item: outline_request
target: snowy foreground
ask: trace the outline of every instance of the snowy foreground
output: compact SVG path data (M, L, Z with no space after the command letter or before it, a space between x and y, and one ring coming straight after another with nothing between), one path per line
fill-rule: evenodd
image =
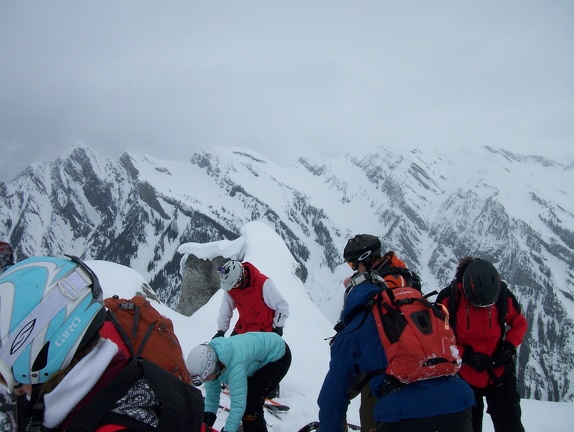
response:
M220 255L225 257L250 261L273 280L290 305L290 316L284 329L284 338L292 350L293 360L290 370L281 384L281 396L278 400L292 408L277 418L267 412L266 417L271 432L296 432L304 425L319 418L316 400L329 364L329 348L327 339L334 334L333 326L311 301L301 281L295 277L296 263L281 239L272 229L259 222L251 222L243 227L240 238L233 241L223 241L207 244L185 244L180 246L178 251L183 254L193 254L201 258L210 259ZM172 319L185 356L195 346L208 340L217 332L216 319L223 291L218 291L207 304L190 317L183 316L164 305L152 300L152 304L163 314ZM574 432L574 403L562 403L528 400L522 400L523 422L528 432L545 430L555 432ZM146 282L140 274L129 268L105 261L85 261L98 276L106 297L117 295L128 299L137 293ZM358 399L351 402L348 412L349 423L358 424ZM227 414L220 410L215 426L218 430L223 427ZM486 414L483 432L494 431L490 419ZM340 285L333 288L333 297L342 297L344 288Z

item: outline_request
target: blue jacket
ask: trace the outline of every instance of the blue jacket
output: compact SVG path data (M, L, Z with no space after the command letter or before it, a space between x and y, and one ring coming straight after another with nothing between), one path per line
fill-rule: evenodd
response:
M212 339L209 343L214 349L220 362L225 366L218 378L212 381L205 382L205 412L217 413L220 399L221 383L226 384L230 392L230 411L224 429L229 432L236 432L239 426L246 407L247 389L247 378L254 375L260 368L267 364L278 360L285 354L286 348L284 340L277 334L273 332L249 332L226 338L222 337Z
M364 305L380 288L370 283L363 283L351 289L347 294L341 316L341 323L345 326L337 335L331 348L331 357L330 366L318 398L320 429L331 432L343 431L346 423L346 413L349 402L349 394L361 374L385 370L388 364L385 352L380 340L372 313L364 310ZM381 397L380 387L386 375L378 373L370 380L371 392L379 398L375 410L375 418L377 422L397 422L404 419L421 418L463 411L474 404L474 395L468 384L456 376L442 377L410 384Z

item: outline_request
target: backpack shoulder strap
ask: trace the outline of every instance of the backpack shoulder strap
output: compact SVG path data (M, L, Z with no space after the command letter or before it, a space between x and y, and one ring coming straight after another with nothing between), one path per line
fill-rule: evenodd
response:
M453 280L448 287L448 297L447 308L449 316L449 323L452 329L456 331L457 317L457 310L460 303L460 293L458 289L457 290L457 285L456 280Z
M120 323L116 315L110 310L107 311L107 316L110 322L111 321L121 337L126 346L128 347L131 357L136 358L142 355L144 348L154 329L156 324L155 321L149 324L143 337L137 348L137 350L132 341L137 337L138 327L140 323L140 307L136 305L133 305L134 313L134 317L131 332L131 338L130 336Z
M383 277L390 275L397 275L401 276L406 279L406 284L420 291L421 291L421 282L419 276L415 273L406 267L394 266L387 266L385 267L379 267L376 271L376 273Z
M501 332L500 340L504 340L506 333L506 318L508 310L508 302L509 296L513 296L508 289L507 284L503 281L501 281L501 291L498 299L496 303L497 310L498 314L498 319Z
M132 358L136 358L136 351L134 347L130 337L124 329L120 324L115 314L108 308L106 318L113 324L115 328L118 332L122 340L128 349Z

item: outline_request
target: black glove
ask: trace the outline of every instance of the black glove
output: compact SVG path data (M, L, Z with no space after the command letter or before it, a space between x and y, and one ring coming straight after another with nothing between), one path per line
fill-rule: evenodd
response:
M462 362L472 367L479 372L482 372L493 366L493 359L490 357L484 354L476 352L471 348L467 347L462 357Z
M220 330L219 329L215 335L214 335L212 339L219 337L224 337L225 333L224 331Z
M505 340L500 345L494 355L494 364L496 367L503 366L513 366L515 362L516 356L516 348L509 342Z
M277 333L280 336L284 335L283 334L283 327L274 327L273 330L273 332Z
M203 419L203 423L204 423L211 427L212 426L213 426L215 422L217 417L215 413L211 412L205 412L204 415Z

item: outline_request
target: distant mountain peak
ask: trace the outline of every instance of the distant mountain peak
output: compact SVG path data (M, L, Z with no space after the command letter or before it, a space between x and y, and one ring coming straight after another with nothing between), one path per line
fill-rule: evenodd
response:
M251 221L261 221L279 234L297 263L309 296L333 323L338 318L343 292L341 282L351 271L342 261L342 251L348 238L362 231L380 236L386 250L392 250L422 276L425 293L442 287L452 278L457 259L467 254L492 259L523 305L530 327L526 341L519 349L519 375L522 395L530 398L574 401L574 303L574 243L573 160L534 156L524 156L488 146L454 151L378 147L365 151L354 151L341 158L320 160L300 157L295 165L284 169L251 149L207 147L194 153L189 161L162 161L147 155L125 152L117 159L104 158L81 143L48 163L35 163L10 182L0 183L0 225L2 240L13 242L19 259L33 255L60 255L68 252L86 259L100 259L131 266L144 275L165 304L177 305L182 281L180 245L238 239L241 228Z

